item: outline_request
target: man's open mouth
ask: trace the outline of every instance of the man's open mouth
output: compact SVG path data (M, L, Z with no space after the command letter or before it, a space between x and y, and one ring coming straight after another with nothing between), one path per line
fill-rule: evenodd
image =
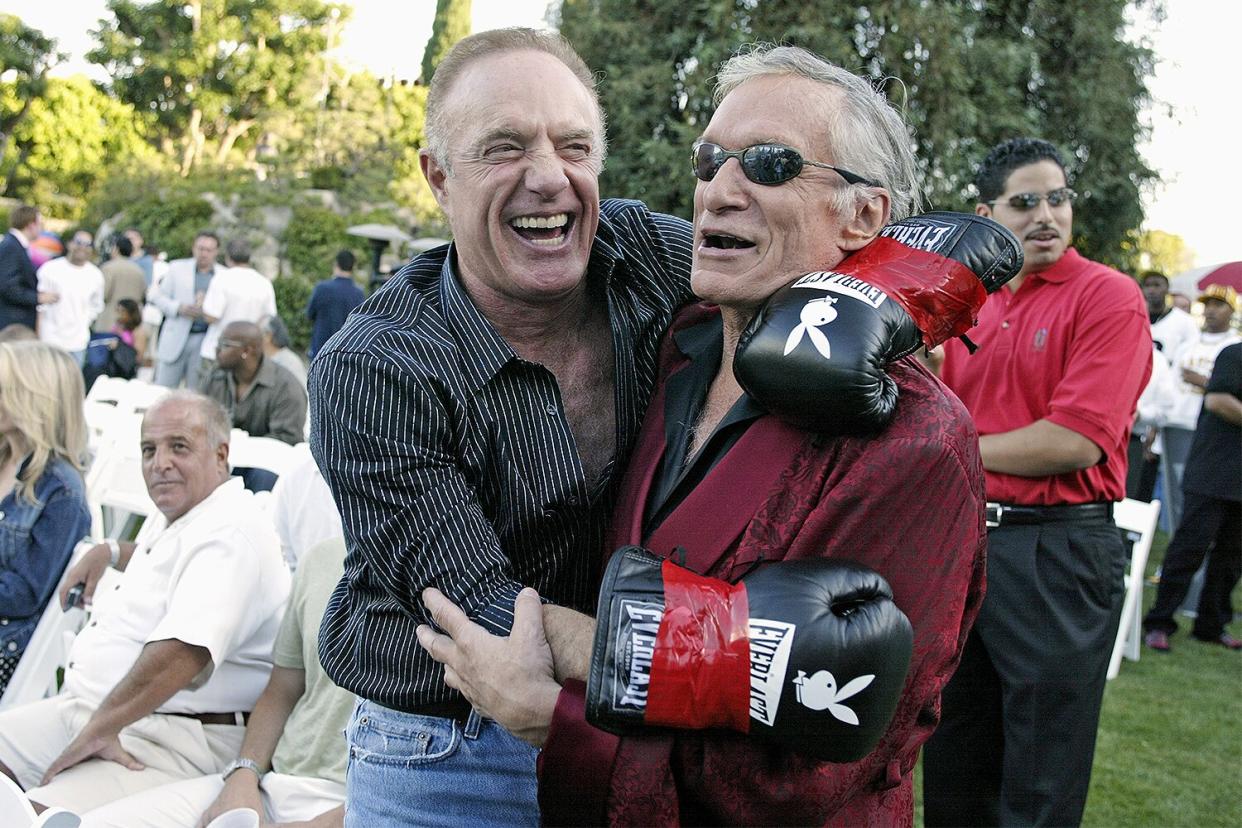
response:
M562 243L572 228L574 217L567 213L559 213L548 216L519 216L509 221L509 226L519 235L536 245L552 247Z
M726 250L751 248L755 246L753 242L727 234L705 233L703 236L703 247L715 249L722 249Z

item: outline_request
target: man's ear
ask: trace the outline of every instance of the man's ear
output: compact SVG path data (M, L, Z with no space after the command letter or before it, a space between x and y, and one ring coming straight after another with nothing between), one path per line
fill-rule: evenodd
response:
M986 203L977 203L975 209L976 215L988 218L992 218L992 210Z
M841 249L853 252L861 249L874 240L886 223L890 214L890 198L888 192L881 189L878 193L867 198L856 207L852 219L841 228Z
M420 168L441 210L448 211L446 206L448 195L446 186L448 173L427 148L419 149L419 158Z

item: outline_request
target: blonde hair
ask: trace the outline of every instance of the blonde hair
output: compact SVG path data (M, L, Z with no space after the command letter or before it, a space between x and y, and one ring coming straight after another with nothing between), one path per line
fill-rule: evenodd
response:
M84 388L81 370L67 352L37 341L0 342L0 407L24 441L30 453L29 461L17 480L16 493L32 504L37 504L34 489L50 462L57 457L68 462L81 474L86 466L87 432L83 408ZM12 448L7 440L0 440L0 465L10 463Z

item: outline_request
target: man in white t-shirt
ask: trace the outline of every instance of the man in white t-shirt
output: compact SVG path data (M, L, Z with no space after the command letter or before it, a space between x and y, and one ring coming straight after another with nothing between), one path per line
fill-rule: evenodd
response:
M1196 340L1181 348L1172 359L1175 395L1161 434L1162 439L1161 470L1164 495L1171 527L1180 525L1182 509L1181 479L1214 362L1219 352L1229 345L1242 340L1241 336L1231 328L1232 317L1238 306L1238 295L1232 287L1212 284L1206 287L1198 300L1203 303L1204 325Z
M239 480L228 475L229 420L221 406L196 393L181 390L164 397L147 412L141 427L142 472L157 513L148 518L134 543L105 542L91 549L66 575L61 588L62 602L71 584L86 583L85 598L94 598L92 619L72 643L61 695L0 712L0 771L19 783L33 802L82 812L152 787L219 772L238 754L246 719L270 676L273 645L290 590L290 581L271 522ZM114 585L95 596L95 588L108 565L123 571Z
M104 308L104 277L101 271L91 260L93 249L93 237L89 232L79 230L70 240L66 256L50 260L41 266L37 273L38 291L57 294L57 301L39 306L39 337L43 341L68 351L81 367L83 363L92 324Z
M226 246L226 269L217 271L210 284L202 304L202 311L209 326L203 339L200 354L203 360L198 376L207 377L213 370L220 333L231 323L241 321L257 324L263 317L276 315L277 309L274 291L270 280L250 266L251 247L244 239L233 239Z
M1147 305L1153 340L1170 364L1174 363L1180 350L1199 341L1199 327L1190 313L1175 306L1169 298L1169 279L1158 271L1148 271L1141 276L1140 283Z

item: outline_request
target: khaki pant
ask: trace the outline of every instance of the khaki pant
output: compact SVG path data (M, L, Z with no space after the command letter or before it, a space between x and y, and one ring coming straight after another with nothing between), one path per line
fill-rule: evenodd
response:
M32 802L64 808L80 814L113 801L161 785L220 772L227 763L237 756L246 729L236 725L204 725L191 718L159 714L147 715L120 732L121 746L145 766L142 771L133 771L109 760L91 759L67 769L45 786L37 787L43 773L81 731L94 711L92 706L64 693L58 696L0 712L0 762L12 770Z
M217 798L224 787L224 780L218 774L162 786L119 800L83 815L81 828L195 828L203 814ZM308 821L343 804L345 800L345 789L342 784L324 779L294 776L270 772L263 776L260 785L260 793L265 811L263 821L280 823Z

